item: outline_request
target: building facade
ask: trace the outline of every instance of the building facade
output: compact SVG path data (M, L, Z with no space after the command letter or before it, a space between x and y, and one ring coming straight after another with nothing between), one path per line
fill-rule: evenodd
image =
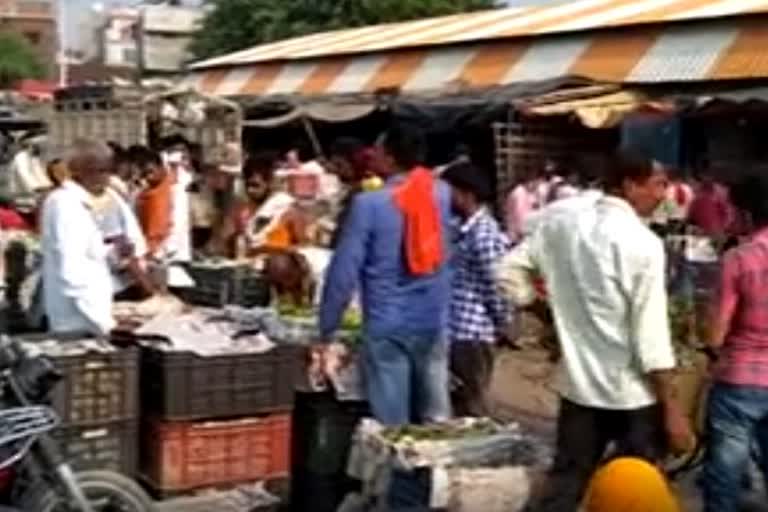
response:
M90 22L94 25L96 54L92 57L106 69L127 71L125 70L140 71L146 75L172 74L180 71L189 58L188 47L205 13L201 8L160 4L140 4L129 8L112 8L92 13L95 20Z
M55 0L0 0L0 31L12 31L21 35L34 47L48 71L49 77L55 76L58 48L58 33Z

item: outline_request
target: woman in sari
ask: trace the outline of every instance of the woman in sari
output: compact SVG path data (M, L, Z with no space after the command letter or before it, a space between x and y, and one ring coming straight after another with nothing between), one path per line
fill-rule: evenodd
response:
M215 242L215 253L231 257L244 257L253 256L274 250L286 249L303 242L303 229L301 216L295 214L293 209L294 199L287 193L274 190L274 159L267 155L259 155L249 158L244 164L242 173L245 191L245 199L234 206L226 216Z

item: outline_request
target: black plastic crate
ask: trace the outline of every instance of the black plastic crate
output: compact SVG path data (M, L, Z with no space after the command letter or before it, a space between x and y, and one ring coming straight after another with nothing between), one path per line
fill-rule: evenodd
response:
M187 268L187 272L195 282L195 286L181 290L181 298L192 304L210 307L222 307L226 305L237 305L245 307L267 306L270 301L270 291L268 283L262 274L248 265L231 265L218 267L194 264L190 264Z
M290 410L293 406L295 376L300 367L303 347L277 346L268 352L257 354L234 354L206 357L199 356L191 352L175 352L146 347L142 349L141 392L143 413L158 419L174 420L222 419Z
M43 349L42 352L65 377L56 385L50 396L50 404L60 416L63 426L85 426L102 423L137 419L139 408L138 402L139 352L136 347L116 348L103 352L98 350L59 355L54 355ZM55 335L46 334L21 337L25 342L33 343L45 340L56 339ZM77 341L63 339L58 342L64 344Z
M138 470L139 455L138 432L138 423L135 419L126 421L110 422L88 426L61 427L54 431L53 437L59 444L67 460L76 471L97 470L109 470L119 472L130 477L136 477Z
M312 473L320 475L346 475L347 461L352 444L352 439L360 420L369 414L369 407L365 402L339 401L332 392L297 392L293 414L293 433L292 466L295 473Z

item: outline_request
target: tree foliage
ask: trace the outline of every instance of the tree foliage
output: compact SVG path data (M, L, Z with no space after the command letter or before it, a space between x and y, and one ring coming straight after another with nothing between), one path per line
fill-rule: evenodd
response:
M5 31L0 31L0 88L4 89L12 87L19 80L31 78L42 78L45 73L45 68L34 49L23 36L15 32Z
M203 22L202 28L193 42L191 49L196 58L204 58L274 41L323 31L439 16L492 8L498 6L498 0L208 0L211 9Z

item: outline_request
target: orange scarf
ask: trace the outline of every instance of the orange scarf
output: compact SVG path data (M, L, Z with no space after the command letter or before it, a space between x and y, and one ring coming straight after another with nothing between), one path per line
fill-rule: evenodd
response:
M141 192L137 200L137 210L138 218L146 239L149 253L154 254L160 249L170 234L172 223L172 197L174 178L171 173L167 173L166 177L158 184Z
M434 177L429 169L422 167L416 167L409 174L405 181L394 190L394 202L404 215L404 251L408 269L413 275L420 276L430 274L436 271L443 261L443 252L442 229L439 210L434 194Z

